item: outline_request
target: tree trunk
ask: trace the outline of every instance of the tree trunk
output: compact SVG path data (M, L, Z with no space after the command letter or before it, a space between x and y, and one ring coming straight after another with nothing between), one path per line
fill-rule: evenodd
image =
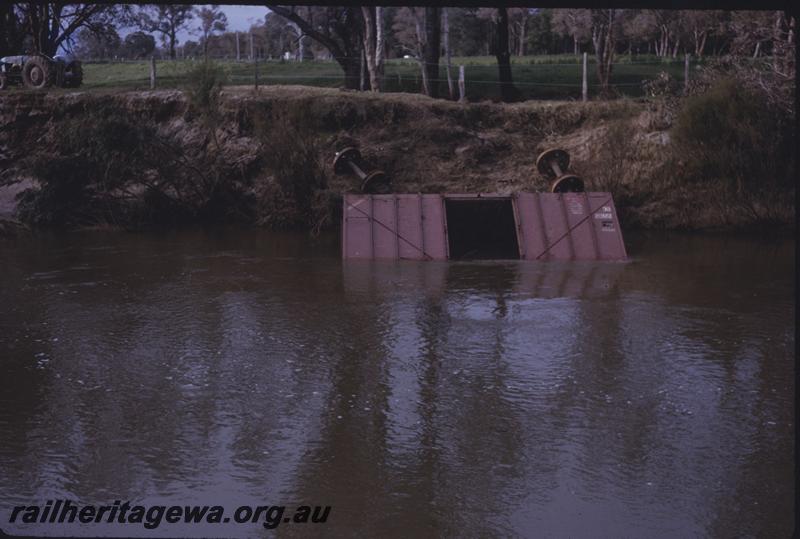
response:
M523 19L519 26L519 41L518 46L517 55L521 57L525 55L526 49L526 42L527 20Z
M304 19L291 9L284 6L267 4L268 8L281 17L298 25L306 35L323 45L342 68L345 74L345 88L350 89L359 89L360 66L362 51L360 34L356 31L362 27L362 22L358 19L360 15L360 9L356 7L345 7L348 24L338 27L335 38L328 34L321 32L310 22Z
M577 36L573 36L574 51L574 55L578 55L579 53L579 48Z
M708 35L708 31L700 31L696 30L693 32L695 44L695 56L699 58L703 56L704 50Z
M450 100L455 99L455 90L453 80L451 74L451 54L449 42L449 29L448 8L444 7L442 12L443 24L443 37L446 67L446 71Z
M385 55L385 40L383 24L384 20L382 7L378 6L375 9L376 31L375 59L377 76L379 83L378 90L381 87L384 75Z
M431 97L438 98L439 59L441 50L441 19L440 21L441 8L435 7L425 6L425 42L423 60L425 63L425 73L428 84L428 90L427 94Z
M367 69L369 74L370 84L371 91L380 91L383 75L384 45L382 11L382 7L362 7L362 13L364 21L363 46L365 55Z
M659 49L657 53L659 57L665 57L668 55L669 45L669 32L666 27L662 26L661 29L661 33L660 44Z
M794 18L789 14L782 11L777 11L773 34L773 45L772 49L773 65L774 71L789 78L794 78L793 59L795 53L795 49L793 45L794 37Z
M599 21L595 30L593 30L593 40L595 45L597 61L597 71L598 77L601 87L601 94L605 97L610 97L611 92L610 81L613 65L613 60L616 43L613 29L614 21L614 10L603 10L598 16Z
M410 7L414 18L416 34L417 50L416 59L420 68L422 77L422 92L427 95L430 95L430 91L425 62L425 57L424 53L425 49L424 34L423 30L424 24L416 8ZM423 12L423 18L425 16Z
M360 56L355 58L345 58L337 61L344 72L345 78L345 89L358 90L360 85L361 71L361 63Z
M377 69L376 49L377 33L375 8L371 6L361 8L364 22L363 42L364 54L367 69L369 73L370 87L371 91L380 91L380 81Z
M169 37L169 46L170 58L174 60L176 57L175 43L177 42L175 27L170 28Z
M300 62L303 62L305 53L305 37L301 29L298 26L297 30L299 35L298 42L298 58Z
M495 48L499 71L500 88L503 101L508 102L518 101L519 97L519 92L516 88L513 83L510 59L508 25L508 17L507 8L501 7L497 9L498 14L496 38L497 40Z

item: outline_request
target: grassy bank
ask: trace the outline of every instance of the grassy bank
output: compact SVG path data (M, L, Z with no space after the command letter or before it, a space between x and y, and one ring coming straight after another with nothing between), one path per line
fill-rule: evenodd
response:
M512 57L513 79L525 99L580 99L582 74L581 57L569 55ZM340 87L343 83L343 72L337 63L329 61L285 62L270 60L257 63L260 85L306 85L318 87ZM611 83L620 95L634 97L643 96L642 81L654 78L659 72L664 71L679 80L683 79L683 60L662 59L652 56L621 56L614 67ZM137 90L150 89L150 61L129 61L131 62L85 63L84 89L116 89ZM466 96L473 101L500 98L497 86L498 72L495 57L479 57L453 58L451 76L456 81L458 77L458 65L465 65ZM409 59L386 61L384 87L387 92L419 92L421 87L420 72L417 62ZM185 86L187 75L199 62L190 60L156 61L157 88L177 88ZM219 64L224 70L230 85L255 85L256 64L231 60L219 60ZM594 61L590 56L588 79L591 95L597 94L597 79ZM440 95L447 95L448 90L446 69L440 66Z
M357 179L333 173L331 161L336 150L358 145L367 162L387 172L397 193L538 191L548 189L548 182L534 170L538 153L550 147L562 147L572 155L571 171L584 177L589 190L612 191L625 228L682 229L781 227L794 223L793 192L788 194L785 170L768 164L779 160L772 156L761 169L755 152L726 155L709 151L697 141L705 127L734 113L722 111L703 117L704 106L688 120L673 119L664 101L624 99L606 102L533 101L508 105L485 102L464 105L414 94L375 94L296 86L270 86L255 94L250 87L226 86L222 93L159 90L154 92L15 93L0 102L3 182L32 181L35 187L22 194L16 214L29 224L60 227L95 226L138 228L192 222L237 222L277 228L321 229L338 225L342 193L359 189ZM714 126L722 133L740 133L762 113L739 99L740 109L748 111L734 123ZM745 139L708 135L716 146L755 145L772 126L766 122ZM711 105L731 103L731 96L723 92ZM691 153L693 147L704 148L705 154Z

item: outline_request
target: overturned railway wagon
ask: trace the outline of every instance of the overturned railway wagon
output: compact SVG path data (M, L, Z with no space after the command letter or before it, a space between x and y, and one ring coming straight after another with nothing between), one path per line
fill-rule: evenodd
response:
M423 260L472 259L575 260L623 261L627 256L612 196L604 192L581 192L577 193L455 194L347 194L344 198L342 249L344 259L400 259Z

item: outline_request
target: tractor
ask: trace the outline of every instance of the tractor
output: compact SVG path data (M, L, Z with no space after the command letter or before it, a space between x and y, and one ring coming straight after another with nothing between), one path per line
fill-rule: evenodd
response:
M81 62L70 57L58 55L51 58L41 54L29 55L7 56L0 59L0 91L12 85L22 85L31 89L43 89L53 86L69 88L70 87L78 87L82 84L83 74Z

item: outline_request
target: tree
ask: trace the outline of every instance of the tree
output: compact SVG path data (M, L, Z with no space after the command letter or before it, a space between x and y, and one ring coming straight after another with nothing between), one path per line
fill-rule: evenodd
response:
M127 35L124 40L123 44L120 51L124 57L132 59L140 59L145 58L151 55L155 49L155 39L152 35L139 31Z
M558 51L555 46L556 36L552 29L552 24L553 10L547 9L536 9L532 15L529 22L526 38L526 49L528 53L539 54L546 54Z
M209 40L215 33L224 31L227 27L227 18L225 14L220 11L216 5L211 5L213 6L200 8L197 12L201 25L198 29L202 35L204 56L207 61L208 58L208 50Z
M87 28L91 31L101 32L128 11L129 7L112 5L94 4L67 4L60 2L42 3L30 2L19 5L21 18L24 22L24 30L32 39L32 44L34 51L50 56L54 56L62 44L71 40L73 34L81 28Z
M108 28L104 33L99 33L93 32L86 28L83 28L77 32L77 43L73 51L82 59L96 59L103 60L115 57L120 51L122 44L122 40L114 28Z
M372 91L380 91L381 81L384 71L383 11L381 7L362 7L362 14L364 22L364 28L363 39L366 62L370 77L370 86Z
M509 20L508 9L504 7L498 8L480 8L478 11L478 17L487 21L491 21L493 29L491 50L496 57L498 64L499 78L502 101L514 101L519 99L519 93L513 83L510 61L509 38Z
M681 38L682 23L679 11L671 10L647 10L643 12L643 17L649 19L649 24L655 27L658 31L658 38L655 44L655 54L661 57L676 56Z
M795 81L796 57L796 50L795 46L796 34L796 22L795 17L783 11L777 11L775 14L775 21L773 39L773 68L775 72L791 81Z
M194 15L194 10L191 5L165 4L140 6L137 16L139 28L147 32L153 32L161 34L163 42L169 46L169 58L176 59L175 46L178 42L177 33L187 28Z
M508 8L509 27L512 41L516 44L515 50L517 56L524 56L526 52L527 36L528 26L531 19L535 12L535 9L527 8Z
M579 54L579 44L586 42L591 36L592 21L589 10L581 9L554 9L552 17L552 25L555 32L561 35L571 36L573 42L575 55Z
M419 64L422 76L423 93L432 97L438 97L438 71L441 31L440 8L428 8L404 7L397 12L393 26L396 38L402 44L403 48L412 54Z
M722 11L702 11L689 10L681 12L681 19L686 30L693 42L694 56L699 57L703 56L708 37L720 28L722 17Z
M21 14L14 4L8 4L0 3L0 57L21 52L23 37Z
M443 7L442 10L443 34L443 41L445 57L445 65L448 89L450 99L455 99L455 92L454 85L451 73L451 57L450 38L449 11L447 7Z
M601 88L601 93L606 97L610 95L610 82L617 39L619 33L618 20L619 10L607 9L590 10L592 38L595 51L598 78Z
M295 27L285 19L272 12L268 12L265 18L265 23L261 26L254 26L249 30L254 37L254 44L259 46L265 56L274 57L281 57L286 50L288 45L291 44L296 33Z
M513 83L510 61L509 40L509 34L508 30L509 24L508 9L500 6L497 10L497 17L496 21L497 27L495 52L498 64L501 95L503 101L510 102L518 100L520 96L519 92Z
M625 33L629 41L629 46L634 46L637 50L641 47L647 47L647 51L650 52L653 43L657 41L659 33L654 16L647 10L630 10L623 23Z
M304 34L324 46L343 69L345 76L345 87L349 89L358 89L360 80L361 57L363 49L362 33L363 25L361 9L353 6L341 7L328 6L311 8L301 15L295 6L283 6L268 4L268 8L278 15L298 26Z
M180 48L182 52L182 58L196 58L202 51L200 44L193 40L186 40Z
M448 16L450 31L449 42L450 40L451 56L471 56L483 54L487 54L486 48L488 37L492 30L491 22L478 16L479 8L448 8Z
M750 54L755 58L766 51L761 48L767 49L771 44L774 34L775 12L767 11L738 11L731 14L731 29L733 33L732 53L739 55L746 55Z
M434 98L438 97L439 62L441 50L441 8L437 7L427 6L424 9L425 17L424 21L425 33L425 41L423 47L423 55L427 77L429 83L427 95Z

